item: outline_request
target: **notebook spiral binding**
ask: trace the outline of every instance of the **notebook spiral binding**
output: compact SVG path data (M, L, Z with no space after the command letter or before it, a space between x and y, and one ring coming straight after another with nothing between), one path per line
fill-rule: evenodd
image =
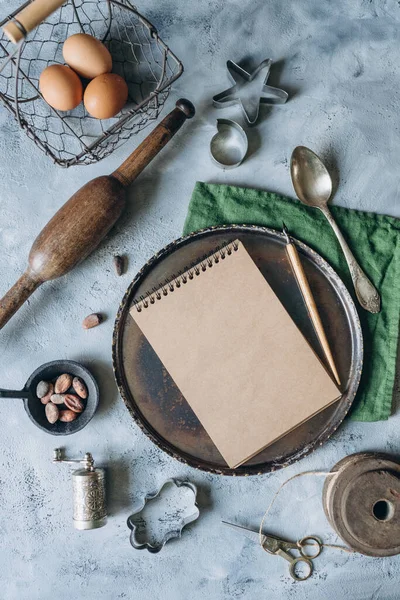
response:
M239 247L238 243L235 241L216 249L212 254L206 256L200 261L185 271L178 273L178 275L166 280L159 288L154 288L149 292L133 302L133 307L139 312L154 304L165 296L192 280L203 272L217 264L228 256L237 251Z

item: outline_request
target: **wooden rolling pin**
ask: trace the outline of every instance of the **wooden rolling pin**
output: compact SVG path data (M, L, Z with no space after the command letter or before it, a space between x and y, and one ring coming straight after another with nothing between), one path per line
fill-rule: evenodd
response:
M44 228L34 242L29 255L28 268L16 283L0 301L0 330L21 306L42 283L65 275L94 250L119 218L125 206L128 187L181 127L186 120L193 117L195 113L194 106L187 100L181 99L176 102L176 108L164 118L161 122L116 171L107 176L101 176L90 181L74 194L59 210Z
M50 15L62 6L65 0L34 0L23 7L18 13L14 13L14 19L8 23L3 28L3 30L6 35L13 43L17 43L27 36L27 34L34 29Z

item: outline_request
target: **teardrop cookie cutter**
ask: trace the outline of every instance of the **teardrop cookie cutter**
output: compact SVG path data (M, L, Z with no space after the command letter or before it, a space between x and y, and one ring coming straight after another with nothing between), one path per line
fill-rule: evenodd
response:
M217 132L212 138L210 144L210 151L213 162L219 167L223 169L230 169L238 167L244 159L248 150L248 138L246 133L242 127L235 121L228 119L217 119Z
M227 61L228 74L234 85L213 97L213 105L217 108L224 108L235 104L239 104L249 125L254 125L258 119L260 103L267 104L282 104L286 102L288 98L288 93L284 90L267 85L267 81L269 76L272 63L272 59L264 59L255 70L250 73L231 60ZM241 89L255 80L265 70L265 75L258 91L246 97L246 94L241 94Z
M157 492L145 495L142 506L127 519L127 526L131 529L130 540L132 547L138 550L146 549L151 553L159 553L169 540L180 538L184 527L198 519L200 512L196 501L197 497L197 487L192 483L188 481L184 481L173 479L167 479ZM143 511L148 503L161 496L163 490L170 484L174 485L178 488L187 488L193 493L193 511L183 516L177 528L167 531L161 541L157 544L152 544L147 541L143 542L139 542L136 536L138 527L138 522L140 515Z

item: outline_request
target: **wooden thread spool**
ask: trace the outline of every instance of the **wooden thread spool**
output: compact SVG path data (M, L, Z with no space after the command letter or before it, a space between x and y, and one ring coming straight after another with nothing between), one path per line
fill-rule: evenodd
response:
M349 456L338 462L332 469L337 475L326 479L323 490L323 507L328 520L333 528L346 544L355 551L369 556L380 557L396 555L400 553L400 464L388 455L375 453L358 453Z

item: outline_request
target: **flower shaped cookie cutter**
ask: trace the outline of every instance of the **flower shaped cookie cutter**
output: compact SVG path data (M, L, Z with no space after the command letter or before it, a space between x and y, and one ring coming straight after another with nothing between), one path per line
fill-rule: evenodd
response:
M158 553L169 540L181 537L184 527L198 518L200 513L196 500L197 494L197 487L192 483L188 481L182 481L168 478L157 492L145 496L143 503L140 509L134 512L127 520L127 526L131 529L130 540L132 547L139 550L146 549L151 553ZM192 493L193 499L191 506L184 511L179 511L179 521L177 525L175 523L173 528L165 533L160 542L156 543L152 543L148 540L140 542L137 537L139 523L141 514L145 509L148 503L156 499L161 497L162 493L168 486L173 486L178 489L183 488L188 489Z

